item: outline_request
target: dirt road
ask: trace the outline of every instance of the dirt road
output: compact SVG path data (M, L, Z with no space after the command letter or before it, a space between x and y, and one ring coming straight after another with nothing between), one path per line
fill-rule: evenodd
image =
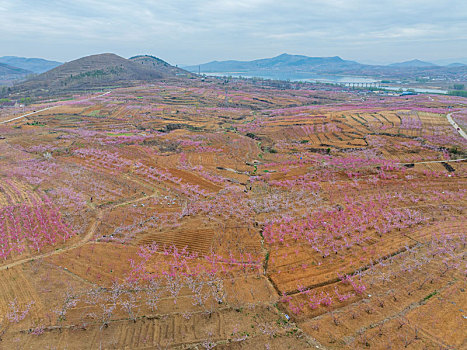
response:
M451 117L452 113L448 113L446 117L450 123L463 138L467 140L467 135Z
M36 111L31 112L14 118L5 121L1 121L0 124L4 124L7 123L24 118L41 112L44 111L49 110L60 106L62 105L56 105L58 106L53 106L49 107ZM82 101L87 101L96 98L104 96L112 92L110 91L107 92L100 95L91 97L87 99L83 99Z

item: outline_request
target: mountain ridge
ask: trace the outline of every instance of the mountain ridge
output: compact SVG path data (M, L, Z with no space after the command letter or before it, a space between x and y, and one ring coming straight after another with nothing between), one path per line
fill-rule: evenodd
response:
M16 81L23 79L34 73L31 71L16 67L4 63L0 63L0 85L9 85Z
M422 61L418 59L415 59L411 60L402 62L394 63L387 65L390 67L435 67L439 66L430 62Z
M12 66L4 63L0 63L0 75L4 75L11 74L15 75L16 74L31 74L32 72L28 70L23 69L18 67Z
M128 86L137 83L174 78L184 74L189 75L189 73L179 68L174 67L162 60L153 56L141 55L127 59L112 53L106 53L87 56L63 64L53 69L43 73L23 82L16 84L12 90L13 94L27 93L32 96L74 92L103 88L111 86Z
M45 72L58 66L62 64L62 62L53 61L40 58L32 58L13 56L4 56L0 58L0 63L4 63L12 66L20 68L39 74Z
M279 72L284 75L287 73L310 74L328 74L347 75L368 76L382 78L395 78L418 77L432 76L438 78L455 77L453 76L460 75L467 78L467 66L463 65L439 66L431 63L418 60L407 61L388 65L378 65L364 64L354 61L342 59L340 56L326 57L312 57L301 55L282 54L271 58L266 58L249 61L238 61L234 60L222 61L214 61L199 65L186 66L184 68L191 72L214 73L238 73L247 74L251 76L261 76L261 73L270 73Z
M344 60L338 56L328 57L312 57L301 55L292 55L284 53L283 54L270 58L266 58L249 61L228 60L226 61L214 61L199 65L189 66L183 68L193 72L197 71L199 67L205 72L214 72L219 69L223 70L227 69L242 70L268 69L282 69L291 67L296 68L300 68L306 66L313 67L311 66L318 67L336 68L339 66L344 67L348 67L352 66L356 67L362 65L354 61Z

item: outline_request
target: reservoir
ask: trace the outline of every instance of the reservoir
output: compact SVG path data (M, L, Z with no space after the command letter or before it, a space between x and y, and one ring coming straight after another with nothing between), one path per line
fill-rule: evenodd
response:
M337 84L378 83L382 80L371 77L348 76L344 75L325 75L302 72L298 72L262 71L250 71L246 72L222 72L200 73L209 76L220 76L240 78L255 78L299 82L322 83ZM381 87L384 89L396 91L402 90L403 91L412 90L419 93L425 93L448 94L447 90L424 88L409 88L398 86L382 85Z

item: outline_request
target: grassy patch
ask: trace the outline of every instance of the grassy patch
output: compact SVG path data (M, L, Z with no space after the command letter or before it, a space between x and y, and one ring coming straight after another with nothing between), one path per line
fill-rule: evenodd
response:
M439 291L435 291L429 294L425 297L424 297L423 301L425 301L429 300L429 299L439 293L437 292Z

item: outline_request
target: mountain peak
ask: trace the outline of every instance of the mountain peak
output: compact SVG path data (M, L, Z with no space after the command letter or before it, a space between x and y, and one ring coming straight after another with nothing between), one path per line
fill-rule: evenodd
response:
M432 63L419 60L420 59L415 59L411 60L397 63L390 64L389 66L394 67L412 67L416 68L419 67L436 67L436 65Z
M15 92L20 93L25 91L32 92L39 94L50 94L79 91L83 89L101 88L107 86L129 86L137 82L148 82L168 78L174 78L177 76L188 75L188 72L172 66L166 62L153 56L144 55L136 56L131 59L127 59L112 53L104 53L83 57L63 64L53 69L15 86Z
M215 61L200 65L202 72L237 72L275 70L273 71L286 70L314 72L340 72L351 67L361 67L359 63L342 59L338 56L330 57L312 57L301 55L295 55L284 53L271 58L258 59L251 61ZM186 67L189 71L198 72L199 65Z

